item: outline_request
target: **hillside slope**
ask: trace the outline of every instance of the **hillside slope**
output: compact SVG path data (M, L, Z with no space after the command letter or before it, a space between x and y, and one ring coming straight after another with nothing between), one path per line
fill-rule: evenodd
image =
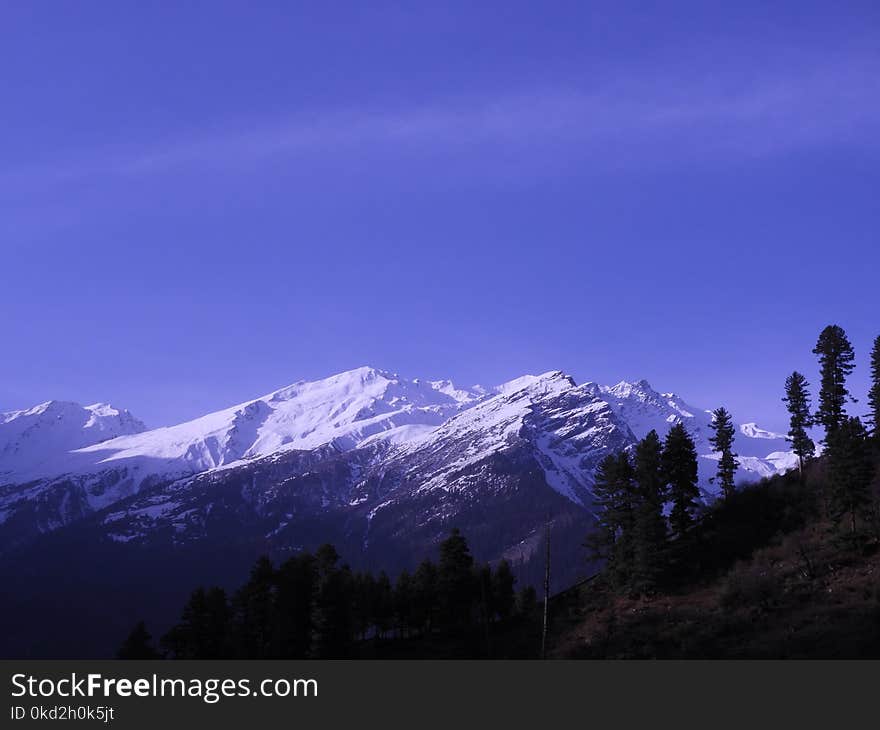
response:
M826 478L821 460L810 467L805 483L794 474L774 477L742 491L728 504L712 511L694 531L692 545L686 554L678 556L680 574L676 586L653 597L632 598L615 594L601 576L559 594L553 601L552 656L564 658L880 658L880 535L868 536L855 547L835 533L822 508Z

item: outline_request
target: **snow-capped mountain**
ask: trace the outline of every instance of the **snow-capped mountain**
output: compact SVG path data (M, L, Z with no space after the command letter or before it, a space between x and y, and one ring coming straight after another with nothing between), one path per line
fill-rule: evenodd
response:
M370 441L384 441L391 444L411 441L430 431L463 407L479 397L477 393L455 388L446 382L408 381L386 372L364 367L313 382L299 382L260 398L178 425L123 437L79 450L74 458L88 460L88 469L120 463L140 466L149 461L166 476L184 476L287 450L309 450L328 445L344 452Z
M175 426L148 430L128 413L105 406L84 407L56 402L5 415L8 432L0 466L0 525L12 521L20 528L32 522L38 532L53 529L130 496L153 484L172 481L219 468L230 468L244 461L290 450L308 451L327 446L342 452L369 442L387 447L418 438L482 395L482 391L457 388L447 381L405 380L386 372L364 367L312 382L299 382L264 396Z
M445 522L456 514L455 502L482 502L482 508L524 478L564 498L576 508L590 510L593 473L603 455L631 446L653 428L662 436L677 421L685 422L700 452L702 486L711 494L714 455L708 442L711 413L692 407L672 393L660 394L644 381L606 386L589 383L580 385L560 371L524 376L494 388L461 388L448 381L409 380L366 366L313 382L299 382L257 399L174 426L148 430L127 412L100 405L85 407L54 402L3 416L0 434L0 542L17 543L100 510L114 508L107 522L116 540L140 539L166 525L181 537L203 534L205 519L192 517L210 504L210 485L237 482L246 474L251 480L246 507L268 518L265 533L281 536L289 523L284 486L320 483L320 497L296 508L299 515L340 510L362 514L365 543L375 536L382 512L404 513L403 504L410 504L422 524ZM784 439L749 423L741 425L737 444L743 478L765 476L793 465ZM179 514L189 509L190 518L180 521Z
M702 486L710 492L714 492L710 480L714 474L717 458L710 443L712 415L710 410L695 408L673 393L657 393L645 379L632 383L622 382L610 387L602 386L601 389L616 412L629 426L637 438L644 438L650 430L654 430L662 437L673 423L683 422L694 439L700 459L700 475ZM739 463L737 480L741 482L768 476L794 468L797 462L784 435L773 433L760 428L754 422L739 425L735 446Z
M121 436L147 431L146 426L129 412L101 403L85 406L74 403L54 400L40 404L29 409L9 412L0 414L0 484L28 481L41 476L52 476L68 471L71 452Z
M631 447L652 428L664 437L672 422L683 421L698 443L704 492L711 498L714 463L708 438L711 415L672 394L660 394L644 381L606 386L588 382L580 385L561 371L520 377L494 388L461 388L450 382L410 380L373 368L361 368L314 382L297 383L257 399L174 426L150 430L126 412L108 407L52 403L2 416L0 434L0 557L5 584L19 586L23 575L34 576L24 591L18 618L26 621L40 591L51 589L47 602L57 601L56 585L71 586L65 598L66 613L114 647L137 617L167 625L192 587L210 581L222 586L241 583L252 560L262 553L277 559L330 542L354 569L397 571L414 568L454 526L463 531L478 561L509 559L520 586L542 584L546 527L551 524L554 591L594 571L582 545L595 520L592 491L595 468L604 455ZM736 442L744 477L755 478L792 465L784 440L750 422L740 425Z
M157 540L175 545L212 544L220 534L262 544L274 552L330 540L346 555L380 563L390 570L406 566L413 557L427 554L452 525L463 528L481 551L493 555L507 554L522 566L530 560L534 546L530 543L550 514L559 538L579 546L590 519L592 474L601 457L635 443L635 437L593 384L577 385L569 376L556 371L517 379L471 402L434 429L390 445L371 436L345 450L328 444L309 450L290 449L144 490L141 494L102 514L97 529L116 543L153 546ZM576 562L559 571L559 580L572 576L584 566Z
M606 453L624 448L633 442L632 432L603 398L601 390L591 382L578 387L571 377L559 371L552 371L542 375L524 377L498 387L496 396L483 400L453 417L419 441L410 444L393 458L399 461L418 465L416 482L420 491L439 489L466 490L479 476L463 477L471 466L480 462L490 455L509 448L523 440L531 445L549 486L562 495L580 505L588 504L593 471L598 462Z

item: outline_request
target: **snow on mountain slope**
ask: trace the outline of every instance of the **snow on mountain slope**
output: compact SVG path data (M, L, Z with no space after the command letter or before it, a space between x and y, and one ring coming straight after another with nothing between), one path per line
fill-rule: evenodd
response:
M451 387L443 388L427 382L405 380L386 372L364 367L314 382L299 382L258 399L178 425L118 439L81 450L83 454L94 454L100 463L144 457L166 461L171 469L177 466L181 472L199 472L241 460L293 449L310 450L329 443L341 451L353 448L368 439L389 436L398 440L407 436L407 427L415 427L414 433L419 433L422 427L435 427L478 395Z
M459 388L448 381L407 380L366 366L313 382L300 382L251 401L174 426L147 431L126 412L106 407L51 403L4 416L0 426L0 525L11 541L23 541L143 491L170 485L162 501L182 508L190 479L204 473L197 488L210 490L213 473L225 484L223 473L249 473L249 464L262 471L266 494L253 497L254 503L271 504L273 490L295 483L314 485L316 469L334 455L356 454L321 474L320 499L308 509L334 509L361 504L372 515L389 500L414 506L423 493L437 514L450 509L443 499L485 501L489 510L494 494L511 494L525 484L549 487L578 507L590 507L594 470L603 456L631 446L653 428L663 438L672 424L682 421L695 438L700 459L701 486L711 495L716 456L709 443L711 415L670 393L659 394L645 380L608 387L590 383L579 385L561 371L522 376L492 389ZM761 477L791 468L794 463L785 440L748 422L739 428L735 447L740 456L740 479ZM308 475L290 471L307 467Z
M486 475L471 469L496 454L527 444L543 471L548 485L564 496L581 505L589 500L588 491L592 483L592 473L599 458L612 449L623 448L635 440L627 427L611 410L598 387L590 383L578 387L571 377L559 371L552 371L536 376L525 376L495 388L497 395L478 402L454 416L420 440L407 445L393 458L406 464L407 481L418 484L417 491L446 490L467 490L484 479Z
M497 395L475 403L437 428L406 444L400 457L410 465L409 481L417 476L420 490L469 488L480 476L462 478L471 466L523 440L532 445L549 487L582 506L587 503L596 465L608 453L629 447L655 429L662 439L674 423L683 422L695 440L700 460L701 484L710 495L716 491L710 480L714 475L716 457L709 442L711 413L691 406L673 393L659 394L644 380L633 383L622 382L610 387L588 382L580 385L559 370L537 375L526 375L492 389ZM735 446L740 456L739 480L755 479L792 468L793 463L784 438L747 423L741 427Z
M478 391L460 390L447 381L436 382L409 381L379 370L363 367L314 382L299 382L260 398L180 424L148 431L137 421L128 428L111 428L107 414L97 406L87 413L93 419L83 433L102 429L100 438L77 437L72 431L55 426L57 439L45 425L37 424L30 432L33 448L27 453L12 438L0 462L0 473L7 471L11 477L46 478L67 474L97 474L107 469L125 470L136 479L180 477L289 449L309 450L328 444L340 450L350 449L369 439L400 443L420 436L481 395ZM42 409L56 410L56 405L47 404L28 411L5 415L13 424ZM40 450L45 447L41 434L49 438L53 459L40 458ZM74 411L66 407L63 423L74 426Z
M13 472L0 486L0 522L10 541L21 542L38 533L51 530L153 486L182 479L211 470L231 469L252 459L294 451L329 450L338 454L367 443L377 455L399 443L419 438L472 401L483 397L481 391L460 389L447 382L408 381L384 371L363 367L314 382L299 382L258 399L170 427L132 433L97 443L72 443L73 449L59 450L51 460L35 459L25 479Z
M528 531L546 518L547 510L584 516L583 508L591 506L594 469L603 456L633 444L636 438L610 407L595 384L576 385L570 377L555 370L498 388L499 393L476 401L427 433L376 454L367 448L376 444L372 437L347 452L327 451L320 459L315 452L281 452L147 490L133 502L104 516L104 528L113 540L143 543L167 534L177 545L193 540L214 539L209 524L223 520L231 501L235 502L228 519L241 522L244 531L258 524L261 537L274 541L297 539L319 522L330 530L345 529L335 540L355 540L361 549L372 549L422 535L442 534L449 524L475 527L479 523L505 540L504 549L515 547Z
M27 480L42 474L56 474L65 471L68 454L72 451L122 436L146 431L146 426L127 411L102 403L85 406L74 403L54 400L26 409L0 414L0 484Z
M602 390L617 413L629 426L637 438L643 438L651 429L655 430L662 438L674 423L683 422L694 439L698 453L702 458L700 464L700 476L703 487L710 487L709 480L714 475L717 458L710 443L712 417L711 412L690 406L674 393L657 393L645 379L632 383L624 381L610 387L602 386ZM739 481L752 480L788 470L793 465L788 455L790 447L784 436L761 429L755 423L745 423L739 427L733 448L739 457L740 468L737 477Z

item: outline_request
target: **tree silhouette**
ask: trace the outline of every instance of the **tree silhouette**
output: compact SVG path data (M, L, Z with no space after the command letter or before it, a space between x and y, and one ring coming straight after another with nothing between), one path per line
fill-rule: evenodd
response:
M153 646L152 637L146 628L144 621L139 621L135 626L118 651L116 655L119 660L146 660L161 659L160 655Z
M512 616L515 605L515 593L514 589L515 579L509 563L506 559L502 559L498 565L492 577L492 604L495 614L502 620L507 620Z
M828 452L829 474L831 493L830 507L831 516L838 528L844 529L854 538L857 532L857 521L868 517L871 500L869 488L874 472L874 465L864 426L858 418L849 418L829 436Z
M234 595L232 601L232 619L236 650L239 655L250 658L270 658L272 654L272 644L275 632L275 595L276 581L273 566L268 557L262 555L253 567L248 580Z
M441 542L437 584L439 592L441 620L446 628L460 628L470 623L472 615L475 584L473 573L473 559L466 540L456 527L451 531L450 536Z
M843 425L847 418L845 404L850 394L846 387L846 379L854 367L854 352L851 344L842 328L836 325L829 325L821 332L813 352L819 356L820 368L820 383L819 404L815 418L816 422L824 426L826 433L826 440Z
M735 430L730 413L725 408L721 407L713 411L713 419L710 425L713 433L709 440L713 447L720 455L716 477L721 487L722 495L726 498L732 497L735 491L735 477L738 466L736 455L733 451L733 444L735 436Z
M693 513L700 495L698 485L698 470L696 448L693 440L682 423L676 423L670 430L665 441L662 457L664 478L669 487L669 494L673 505L670 515L670 523L674 532L680 539L693 524Z
M664 567L664 556L667 530L663 510L666 492L662 467L662 443L655 430L651 430L645 438L636 445L634 459L634 481L638 498L635 511L633 563L630 589L636 594L653 594L659 586Z
M873 432L876 439L880 440L880 336L877 336L874 341L871 356L870 366L871 378L871 387L869 391L868 399L870 410L870 416Z
M231 651L228 642L229 621L230 615L225 591L217 587L207 590L198 587L191 595L182 612L180 622L170 629L162 638L162 644L175 659L215 659L227 657Z
M593 558L607 560L606 572L614 586L620 590L627 590L632 572L634 556L635 501L636 497L633 466L626 451L615 454L610 454L601 461L597 469L593 490L600 510L596 517L596 527L588 537L588 545L593 551Z
M783 400L790 415L790 423L788 438L794 452L798 457L799 472L803 473L804 462L815 454L815 445L807 432L813 421L810 411L810 403L809 384L806 379L801 373L795 371L785 380L785 396Z
M274 613L276 624L274 643L276 657L292 659L309 657L311 651L312 635L314 630L313 615L313 607L317 585L317 568L315 558L309 553L302 553L288 559L277 569L276 580L277 588Z

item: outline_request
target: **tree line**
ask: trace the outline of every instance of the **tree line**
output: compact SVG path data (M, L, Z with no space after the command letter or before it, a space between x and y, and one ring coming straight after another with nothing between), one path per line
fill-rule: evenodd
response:
M824 432L823 443L825 484L820 494L822 510L832 523L837 533L856 546L877 531L878 506L877 495L872 493L876 456L880 442L880 336L875 338L870 358L870 386L867 399L868 409L864 419L847 414L847 403L858 403L847 388L847 378L855 368L855 351L846 333L839 325L829 325L822 330L813 351L819 362L819 382L818 407L812 412L808 381L804 375L796 371L786 379L784 400L790 413L790 427L788 437L798 458L801 472L806 464L815 458L816 448L806 429L820 426Z
M502 560L493 567L475 562L464 535L455 529L439 546L439 561L424 560L413 573L402 571L393 584L387 573L354 572L342 561L334 546L327 544L313 552L301 552L275 567L269 557L258 558L246 583L230 596L220 587L195 589L183 608L180 619L160 640L157 648L142 621L136 625L116 656L123 659L148 658L195 659L243 658L251 659L342 658L353 656L358 644L371 640L384 642L423 638L489 634L490 629L521 617L529 618L535 615L536 595L531 586L515 595L515 579L508 561Z
M650 595L665 587L676 562L687 561L692 547L688 536L699 510L698 459L694 441L681 421L672 426L663 441L654 430L630 449L605 457L596 470L594 492L598 508L597 524L586 540L593 558L604 561L603 576L615 591L629 595ZM818 356L820 385L817 410L812 411L809 381L797 370L785 379L784 400L790 419L788 436L803 480L804 468L816 458L816 446L809 433L816 425L824 429L823 487L820 496L822 513L831 523L837 535L855 544L880 536L880 500L872 490L880 441L880 335L875 339L870 360L871 376L866 423L847 413L847 403L855 402L845 384L854 367L855 352L843 328L833 324L823 329L812 352ZM731 414L723 407L712 412L710 439L718 464L713 481L718 485L721 502L732 499L736 492L737 455L734 451L735 431Z
M598 466L593 491L599 508L595 530L589 535L587 544L594 558L605 562L605 576L618 591L629 593L653 593L659 588L666 566L666 546L670 539L682 539L691 527L699 498L697 456L694 441L682 423L676 423L670 430L664 443L654 429L631 450L606 456ZM671 503L667 521L664 508Z

